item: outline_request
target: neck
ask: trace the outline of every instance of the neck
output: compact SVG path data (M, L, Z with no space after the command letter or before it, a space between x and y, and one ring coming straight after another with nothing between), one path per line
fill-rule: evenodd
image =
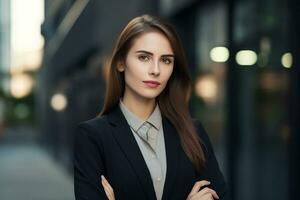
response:
M156 104L156 103L155 99L138 98L131 95L130 96L125 94L124 93L124 97L122 99L123 104L127 107L129 111L130 111L143 120L146 120L151 114L155 108Z

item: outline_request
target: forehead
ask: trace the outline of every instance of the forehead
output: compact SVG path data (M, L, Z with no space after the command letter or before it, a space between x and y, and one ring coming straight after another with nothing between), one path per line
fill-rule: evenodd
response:
M173 51L170 43L167 37L163 34L159 32L155 31L151 32L147 32L140 35L136 38L133 41L133 43L130 50L131 51L143 50L148 51L155 54L173 54Z

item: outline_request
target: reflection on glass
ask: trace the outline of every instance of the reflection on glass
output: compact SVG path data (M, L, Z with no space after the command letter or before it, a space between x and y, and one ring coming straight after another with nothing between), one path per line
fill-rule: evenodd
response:
M10 88L12 96L16 98L22 98L26 96L31 93L33 86L33 81L32 77L26 74L13 74L10 83Z
M283 55L281 59L281 62L283 66L283 67L287 68L291 68L292 67L293 59L292 54L290 53L287 53L283 54Z
M199 97L203 99L207 104L212 104L216 102L216 99L218 91L217 82L214 76L212 75L203 75L205 76L198 77L195 84L195 94Z
M225 47L213 47L215 48L211 49L210 53L210 57L212 61L217 62L226 62L228 60L229 56L229 50Z
M236 55L236 62L240 65L247 66L254 65L257 61L257 55L254 51L250 50L243 50L239 51Z
M50 103L52 108L56 111L61 111L65 110L65 109L67 106L67 99L65 95L63 94L57 93L52 96L51 101Z

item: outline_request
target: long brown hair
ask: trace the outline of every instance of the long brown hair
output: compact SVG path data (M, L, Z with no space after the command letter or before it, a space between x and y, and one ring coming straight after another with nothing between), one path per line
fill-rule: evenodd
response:
M124 61L128 52L132 45L135 38L146 32L158 31L167 37L173 50L175 57L174 68L171 76L165 88L157 98L158 103L162 113L172 124L175 128L178 134L184 151L192 163L195 169L199 172L203 169L205 160L203 149L200 144L202 142L198 135L189 111L188 104L190 98L191 88L191 78L188 69L187 63L181 43L179 38L172 26L160 18L147 15L142 15L131 20L123 30L119 36L110 61L109 65L108 80L104 105L100 115L107 114L112 108L118 104L119 100L124 94L125 86L124 73L118 71L117 66L120 62Z

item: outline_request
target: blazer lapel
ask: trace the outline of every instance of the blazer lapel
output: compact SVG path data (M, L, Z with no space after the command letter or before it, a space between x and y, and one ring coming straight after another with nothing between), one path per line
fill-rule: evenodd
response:
M155 191L153 185L150 173L137 143L123 114L117 105L108 115L109 122L113 125L113 134L124 153L129 161L139 180L144 192L147 197L147 199L152 200L156 199Z
M162 199L165 200L171 199L172 188L175 182L179 164L179 160L180 141L177 134L176 130L171 123L166 117L162 115L163 130L164 134L166 152L167 164L167 170Z

